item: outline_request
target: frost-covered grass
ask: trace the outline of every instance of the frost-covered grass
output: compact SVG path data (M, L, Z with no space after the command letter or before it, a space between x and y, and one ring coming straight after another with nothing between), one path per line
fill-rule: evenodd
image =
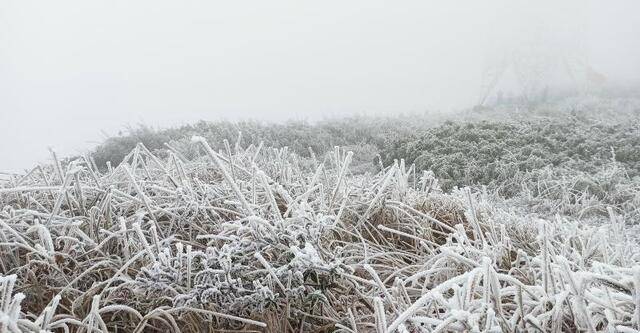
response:
M118 165L101 172L89 157L37 168L22 176L11 176L0 190L0 331L167 332L235 331L301 332L312 331L362 332L405 332L640 331L640 252L621 215L609 208L609 221L593 226L560 215L545 221L505 208L505 203L489 193L466 188L443 192L433 174L398 159L375 174L354 174L349 167L357 157L341 148L304 158L286 149L223 142L221 151L211 149L205 139L195 137L192 143L198 153L188 158L174 149L157 158L141 143Z

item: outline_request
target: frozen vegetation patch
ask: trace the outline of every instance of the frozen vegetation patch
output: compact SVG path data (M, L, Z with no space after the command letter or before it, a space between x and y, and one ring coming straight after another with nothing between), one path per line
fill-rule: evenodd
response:
M628 177L624 172L613 171L613 175L580 174L595 180L583 184L564 181L563 168L540 169L532 175L540 185L508 200L521 200L541 211L558 213L546 219L520 213L494 192L464 187L443 190L438 174L399 158L370 170L351 171L368 149L352 152L337 147L323 153L312 150L304 157L290 149L223 141L219 149L211 148L205 138L197 137L189 143L189 154L173 146L157 154L140 143L118 163L101 171L90 156L36 168L23 175L10 177L0 188L0 331L196 332L222 330L284 332L316 331L357 332L421 332L640 331L640 255L638 246L626 228L637 206L637 186L610 189L599 177ZM607 216L596 225L581 223L579 205L602 207ZM457 141L464 141L465 132L448 125ZM575 201L581 190L591 201Z
M537 213L543 205L550 207L546 211L553 214L583 211L607 215L606 206L612 206L621 211L633 211L623 207L631 203L636 206L639 201L638 194L640 162L640 123L616 124L591 123L578 120L546 120L511 122L490 122L460 123L448 122L443 125L397 141L383 148L381 154L386 163L391 163L394 159L405 158L419 169L432 170L445 190L467 186L484 186L503 197L517 198Z
M491 122L497 128L505 124L528 122L534 127L536 122L557 123L558 126L579 127L581 131L588 131L591 125L599 126L600 130L609 129L618 136L638 135L637 128L635 133L618 133L620 125L640 124L640 96L635 92L612 91L594 95L558 95L533 103L508 101L488 106L454 112L426 111L422 113L388 116L353 116L314 122L292 121L285 123L269 123L253 121L203 121L185 126L157 130L146 126L134 127L107 139L91 153L101 171L105 169L108 162L115 166L139 143L143 143L149 150L161 156L170 148L190 158L198 155L190 141L193 135L203 136L216 150L225 148L225 140L235 139L239 131L244 134L236 140L243 146L258 145L261 141L266 146L278 148L286 147L297 155L309 157L309 146L318 155L332 150L334 146L363 146L376 149L376 153L382 151L395 142L413 139L425 132L440 132L439 126L447 127L446 121L465 123ZM357 154L358 158L367 160L370 167L375 154Z

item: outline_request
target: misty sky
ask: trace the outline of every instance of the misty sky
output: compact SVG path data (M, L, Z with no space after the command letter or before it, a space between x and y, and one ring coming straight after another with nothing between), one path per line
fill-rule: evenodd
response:
M487 62L501 52L539 35L554 45L582 55L611 82L629 83L640 80L640 1L382 1L368 0L346 1L174 1L58 0L54 1L0 0L0 170L18 170L48 159L48 145L65 155L80 152L103 139L102 131L113 135L128 125L144 123L156 126L169 126L203 120L255 118L280 122L287 119L311 120L352 113L386 114L455 109L473 105L478 99L481 74Z

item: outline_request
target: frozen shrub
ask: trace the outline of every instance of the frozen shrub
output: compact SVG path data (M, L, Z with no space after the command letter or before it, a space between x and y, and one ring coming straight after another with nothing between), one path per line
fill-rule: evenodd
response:
M174 148L157 155L141 143L107 171L99 171L88 158L60 162L10 179L0 189L0 330L32 332L253 331L280 332L415 332L454 331L489 332L636 331L640 329L640 247L624 220L637 217L638 192L637 179L630 178L621 162L612 162L614 167L591 173L563 167L528 170L518 163L538 164L545 155L533 150L524 152L535 159L504 159L514 177L495 164L498 185L521 189L519 194L504 201L490 185L480 191L465 187L442 191L437 172L424 171L400 158L380 168L379 172L354 173L349 169L359 158L341 148L306 158L283 147L223 143L218 152L203 139L195 137L193 156L186 156ZM455 125L444 126L444 139L481 140L494 142L484 151L465 150L470 157L500 151L499 142L509 137L491 124L464 126L469 133L459 136ZM580 216L586 208L607 212L593 223L584 223ZM461 177L482 177L483 164L461 173ZM442 158L462 163L455 147Z

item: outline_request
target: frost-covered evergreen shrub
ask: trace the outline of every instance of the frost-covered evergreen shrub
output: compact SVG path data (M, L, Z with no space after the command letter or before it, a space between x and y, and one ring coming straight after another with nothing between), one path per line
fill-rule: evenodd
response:
M460 123L448 122L443 125L423 132L413 137L399 140L385 148L381 154L387 164L398 158L403 157L409 162L415 162L418 169L432 170L441 181L445 189L474 185L491 185L500 190L500 195L513 196L520 192L520 184L512 182L530 172L534 172L548 166L567 168L589 173L594 173L606 166L613 160L626 170L629 177L640 176L640 124L597 125L579 122L547 120L539 120L530 122L508 123L482 121L477 123Z

